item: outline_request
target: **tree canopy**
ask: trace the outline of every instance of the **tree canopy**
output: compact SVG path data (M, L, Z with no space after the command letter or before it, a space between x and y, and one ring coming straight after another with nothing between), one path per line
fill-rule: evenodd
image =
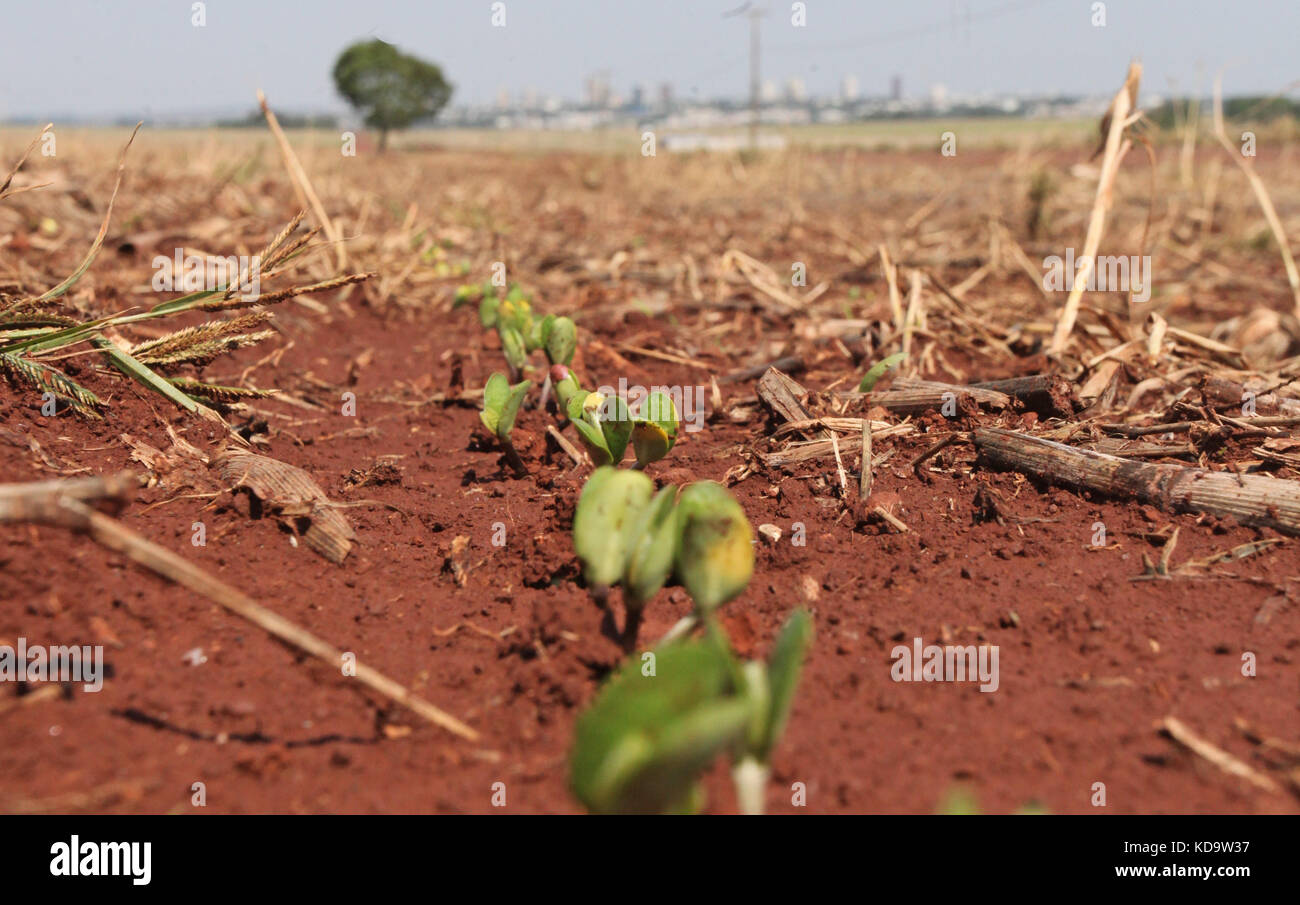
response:
M337 91L361 114L366 125L380 131L380 148L386 148L389 130L405 128L419 120L433 117L449 102L453 87L444 77L438 65L402 52L393 45L379 39L354 43L340 54L332 71Z

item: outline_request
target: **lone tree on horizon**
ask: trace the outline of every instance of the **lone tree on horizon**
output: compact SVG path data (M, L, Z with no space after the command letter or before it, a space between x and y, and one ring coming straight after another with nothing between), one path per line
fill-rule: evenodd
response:
M393 45L379 39L354 43L342 52L334 65L333 77L337 91L361 114L366 125L380 131L380 152L386 150L390 130L405 128L418 120L434 117L449 102L453 87L444 77L440 66L402 52Z

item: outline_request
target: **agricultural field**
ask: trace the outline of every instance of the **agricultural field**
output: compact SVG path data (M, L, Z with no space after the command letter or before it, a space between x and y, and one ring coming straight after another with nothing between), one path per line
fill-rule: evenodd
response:
M717 710L689 805L706 813L1096 812L1133 813L1294 813L1299 809L1300 501L1300 290L1276 236L1300 236L1300 144L1285 124L1259 128L1258 154L1244 159L1202 123L1199 136L1140 128L1099 149L1095 123L964 137L945 155L939 134L792 133L784 150L644 155L637 140L592 148L484 145L474 137L420 131L346 157L328 137L291 131L58 130L58 155L25 154L38 130L0 131L0 644L103 645L103 686L0 684L0 739L0 794L3 813L188 813L201 803L217 813L548 813L649 808L646 789L575 793L575 745L607 682L680 645L719 643L740 660L795 665L787 723L776 716L761 747L765 784L734 783L721 725L741 712ZM636 632L626 627L638 574L593 578L603 559L575 551L580 496L595 465L624 447L628 487L723 486L722 498L694 500L708 519L740 511L724 558L712 547L650 583ZM644 420L615 450L603 415L564 400L567 375L609 398L660 387L676 410L662 430ZM1092 232L1128 285L1071 293L1074 262ZM213 286L182 281L188 256L235 260ZM571 349L528 337L548 313L573 323ZM975 673L949 682L930 652L970 651ZM252 255L263 261L260 287L238 279ZM618 520L590 529L591 544L613 536ZM507 329L525 299L534 321Z

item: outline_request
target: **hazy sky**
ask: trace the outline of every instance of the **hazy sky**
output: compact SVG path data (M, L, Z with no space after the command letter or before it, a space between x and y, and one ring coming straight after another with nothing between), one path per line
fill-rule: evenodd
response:
M514 94L530 86L543 93L578 99L586 75L608 69L614 90L626 94L633 84L673 83L678 97L746 96L748 21L722 17L742 0L505 0L506 27L491 26L492 0L206 0L206 27L193 27L190 0L3 0L0 21L0 117L101 117L225 113L252 109L259 86L282 111L335 111L345 109L332 90L329 72L336 54L352 40L375 35L439 63L458 89L452 103L488 103L503 86ZM855 75L864 94L884 94L894 73L902 76L905 95L923 95L933 83L945 83L950 93L1109 94L1118 87L1130 57L1144 61L1144 91L1167 93L1172 79L1183 91L1197 85L1207 94L1214 71L1227 64L1226 93L1272 93L1300 78L1300 0L1107 0L1105 28L1091 25L1093 0L808 0L806 28L792 26L790 0L758 0L769 11L762 28L763 77L779 84L799 76L812 94L833 93L844 75Z

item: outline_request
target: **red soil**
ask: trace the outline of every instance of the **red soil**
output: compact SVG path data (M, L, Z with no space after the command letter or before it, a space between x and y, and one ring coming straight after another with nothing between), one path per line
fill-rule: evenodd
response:
M0 689L0 809L188 813L193 782L206 784L207 810L222 812L491 812L492 784L506 782L508 813L576 811L567 789L567 752L575 717L622 655L601 613L578 584L568 527L584 474L542 440L549 416L532 409L519 418L530 478L511 477L493 447L476 439L476 407L420 402L450 386L453 353L464 353L464 386L477 386L499 364L468 309L437 317L359 307L310 326L294 311L294 343L275 369L276 386L307 372L334 389L311 391L328 411L272 433L268 453L308 471L334 500L387 502L344 509L361 542L341 567L295 545L272 518L250 519L245 497L184 498L192 488L162 484L143 490L122 515L125 525L192 559L292 620L412 688L483 733L479 746L454 738L214 605L63 529L0 525L0 643L104 643L112 672L103 689L17 707L14 687ZM1258 750L1233 725L1243 719L1263 736L1297 737L1300 607L1281 605L1264 624L1256 616L1269 599L1288 595L1300 561L1291 545L1216 570L1227 577L1140 581L1143 554L1160 555L1145 535L1170 524L1181 528L1175 563L1272 534L1048 488L978 467L968 446L944 449L924 483L906 465L932 443L923 434L876 445L900 450L876 475L874 495L897 495L906 535L842 516L834 459L757 472L732 488L755 525L770 521L785 532L777 545L761 541L752 585L725 609L725 624L742 653L763 654L792 607L810 606L817 632L786 736L776 751L769 810L792 813L790 784L806 783L808 812L932 812L955 786L969 786L985 810L1003 813L1035 800L1055 812L1090 812L1093 783L1106 783L1108 812L1296 812L1296 798L1265 793L1223 773L1161 736L1156 722L1173 714L1205 738L1260 769ZM35 481L77 465L102 474L133 466L122 433L165 447L167 424L207 451L221 438L135 385L86 365L78 376L113 406L106 422L40 417L38 398L9 389L0 394L0 481ZM986 695L971 684L893 682L890 650L919 636L927 642L999 645L1000 690ZM659 480L721 479L765 425L761 414L743 425L716 418L649 470ZM649 384L707 383L708 373L629 354L631 371L588 344L584 368ZM660 320L636 314L583 325L584 338L654 347L686 335ZM690 608L681 589L669 589L648 607L642 638L655 639ZM822 356L800 380L820 388L854 369L842 359ZM459 587L446 565L455 536L469 536L466 583ZM395 464L401 479L357 486L348 476L382 461ZM734 809L722 768L708 779L709 811ZM976 492L992 490L1005 522L977 520ZM727 402L753 394L754 381L723 386ZM718 375L753 361L729 361L705 346ZM357 416L338 415L341 391L357 393ZM968 365L970 380L1008 375L978 362ZM1258 677L1242 677L1242 652L1258 654ZM1108 547L1090 548L1096 521L1105 523ZM193 522L205 522L207 546L190 545ZM790 544L792 522L806 525L806 547ZM507 546L490 545L495 522L506 524ZM191 666L182 656L198 647L207 661Z

